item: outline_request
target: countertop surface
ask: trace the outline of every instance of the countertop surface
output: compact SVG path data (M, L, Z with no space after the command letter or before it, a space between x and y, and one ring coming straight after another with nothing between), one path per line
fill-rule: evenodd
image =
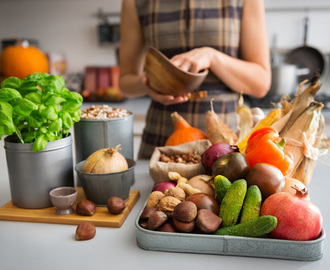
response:
M75 241L75 235L76 225L65 225L12 221L0 221L0 269L8 270L25 269L57 269L152 269L159 270L164 269L168 270L175 269L262 269L329 269L330 261L330 243L327 236L324 242L324 256L319 260L310 262L233 256L195 254L153 251L144 250L137 247L135 221L147 198L153 185L148 169L149 161L138 160L135 170L135 184L131 187L140 191L140 198L125 221L121 228L97 227L95 239L87 241ZM330 232L329 192L330 188L329 174L330 170L330 154L323 156L318 160L309 189L311 201L319 207L323 215L324 221L323 226L326 233ZM0 206L10 201L10 191L4 147L1 139L0 144ZM134 112L144 114L147 105L139 99L133 102L138 106L133 108L132 103L118 103L117 107L127 107Z

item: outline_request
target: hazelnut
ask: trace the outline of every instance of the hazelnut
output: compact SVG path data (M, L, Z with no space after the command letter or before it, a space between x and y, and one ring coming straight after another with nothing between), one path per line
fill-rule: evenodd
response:
M182 188L175 186L177 187L173 187L169 189L168 189L164 192L165 196L172 196L180 200L180 201L184 201L186 196L185 192Z
M88 222L81 222L76 229L76 240L88 240L94 238L96 231L95 227L92 223Z
M148 220L148 227L146 227L150 230L156 230L166 222L168 218L166 214L165 213L160 211L157 211L151 215Z
M111 214L119 214L126 208L126 204L124 200L118 197L112 197L110 198L109 198L106 204L106 206L108 210Z
M171 196L165 196L165 197L161 199L158 205L158 210L164 212L168 217L172 217L175 206L182 202L178 199Z
M189 201L184 201L180 203L174 208L173 214L173 218L174 218L182 222L190 222L194 220L196 218L197 214L197 207L193 202Z
M165 197L164 193L163 193L160 191L153 191L149 196L146 204L146 208L148 208L152 207L156 208L158 207L158 203L159 203L161 199Z
M87 216L91 216L95 214L96 210L96 204L93 202L89 200L83 199L85 200L82 200L77 204L76 209L77 214Z

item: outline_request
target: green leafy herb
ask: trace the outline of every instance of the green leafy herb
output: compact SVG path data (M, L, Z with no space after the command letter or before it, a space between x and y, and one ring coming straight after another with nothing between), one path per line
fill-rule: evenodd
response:
M33 151L37 152L43 150L49 141L54 141L63 138L68 134L74 123L79 121L81 112L80 108L84 99L78 92L73 92L65 88L65 82L61 75L50 75L46 73L36 73L27 76L22 80L15 77L10 77L6 79L1 83L0 94L0 139L5 135L9 135L16 134L21 143L33 143Z

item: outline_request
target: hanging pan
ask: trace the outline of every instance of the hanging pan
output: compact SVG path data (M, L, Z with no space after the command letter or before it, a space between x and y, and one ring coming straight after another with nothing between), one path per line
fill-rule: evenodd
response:
M314 72L318 71L322 77L322 75L326 68L326 62L325 58L321 52L315 48L311 47L307 45L307 38L309 19L308 17L304 17L304 33L303 46L294 49L286 55L286 61L288 64L292 64L296 65L299 69L303 68L305 69L309 69L309 73L298 76L298 81L300 82L306 79L310 80L314 76Z

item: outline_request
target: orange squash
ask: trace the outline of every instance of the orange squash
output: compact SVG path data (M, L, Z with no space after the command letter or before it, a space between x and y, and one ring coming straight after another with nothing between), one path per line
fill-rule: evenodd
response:
M7 77L14 76L22 79L28 75L36 72L47 73L49 68L48 60L45 54L39 49L35 47L31 46L24 46L21 42L20 44L8 46L2 51L1 56L0 65L1 63L1 72L3 76Z
M180 115L176 112L172 112L171 116L174 126L174 131L171 135L167 140L165 144L165 146L172 146L194 141L205 139L207 139L207 138L206 134L202 131L198 129L193 127Z

